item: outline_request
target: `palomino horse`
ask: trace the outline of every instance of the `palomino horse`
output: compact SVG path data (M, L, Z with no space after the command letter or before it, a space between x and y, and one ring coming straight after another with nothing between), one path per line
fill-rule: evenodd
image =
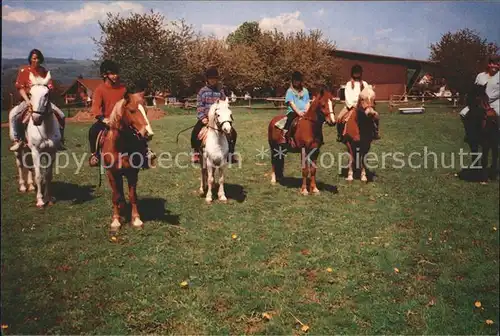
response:
M479 147L481 147L481 183L486 183L490 175L494 179L496 179L498 163L498 143L499 137L498 118L495 112L490 106L488 102L488 97L485 91L485 86L475 85L468 95L467 100L469 111L464 118L463 121L466 134L466 139L471 149L471 153L479 153ZM488 174L488 168L487 170L490 149L492 153L492 159L491 174Z
M272 172L271 183L275 184L277 180L282 179L284 170L284 157L288 150L295 151L301 150L302 174L303 179L301 189L301 193L305 195L309 194L307 187L308 177L310 177L310 192L317 195L319 191L316 185L316 162L322 142L322 127L324 120L331 126L335 125L334 104L333 95L327 90L323 88L314 96L309 108L302 117L297 117L295 121L296 125L291 127L289 132L293 133L293 127L295 127L295 131L289 142L285 143L282 129L278 128L277 124L287 117L281 115L273 118L269 124L268 129L268 140L271 152Z
M357 106L345 115L345 125L343 133L343 141L346 145L350 156L349 161L347 181L353 181L353 164L355 164L357 170L361 168L361 182L368 182L366 172L364 158L370 149L374 136L374 122L379 120L379 114L374 110L375 102L375 93L371 85L367 85L360 94Z
M214 183L216 170L219 176L218 182L219 184L218 199L223 202L227 201L224 189L224 170L228 162L229 146L227 137L231 132L233 119L232 112L229 107L229 100L227 97L226 100L218 100L211 106L208 115L208 123L205 131L201 135L204 139L201 151L202 156L201 173L201 180L199 192L202 196L207 188L205 200L209 205L212 201L212 190Z
M52 205L55 201L50 192L50 187L53 175L53 167L57 150L60 144L61 136L58 122L51 108L48 84L51 78L50 72L48 72L45 78L35 77L31 72L29 78L31 83L30 94L31 107L28 124L26 131L26 137L28 149L23 146L15 152L16 162L18 168L19 178L19 190L22 192L34 190L31 168L34 168L35 180L37 189L36 198L36 207L41 208L47 204ZM27 189L24 177L27 173L28 188ZM10 135L13 140L12 129Z
M120 210L125 207L125 199L123 187L123 177L127 177L129 192L129 199L131 206L131 216L133 228L141 228L143 224L138 211L136 190L139 170L143 166L145 158L146 142L150 140L154 134L143 106L144 100L144 91L138 92L130 92L126 91L124 98L116 103L109 119L109 129L101 137L102 148L101 151L103 165L106 170L109 183L112 189L113 211L113 220L111 224L111 231L116 231L121 227L120 218Z

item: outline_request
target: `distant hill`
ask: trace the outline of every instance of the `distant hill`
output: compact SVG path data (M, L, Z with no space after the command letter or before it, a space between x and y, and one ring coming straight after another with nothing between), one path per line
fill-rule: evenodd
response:
M80 74L85 78L92 78L99 77L98 71L98 67L95 65L93 60L80 60L57 58L46 58L45 60L44 67L51 71L52 78L53 78L65 85L70 85ZM15 77L20 66L27 64L27 60L19 58L11 59L2 58L2 86L6 85L5 81L10 82Z

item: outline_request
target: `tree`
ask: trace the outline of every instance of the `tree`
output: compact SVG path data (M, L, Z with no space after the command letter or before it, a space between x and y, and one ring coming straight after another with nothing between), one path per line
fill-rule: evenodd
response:
M139 78L145 78L149 80L153 90L162 90L167 89L175 93L183 89L186 81L183 72L185 68L185 45L192 39L194 32L192 28L183 21L177 22L170 22L170 26L166 26L162 15L151 10L149 13L141 14L134 13L125 18L119 15L107 14L107 21L98 23L102 32L99 40L93 39L98 48L98 60L109 59L114 60L120 64L122 76L126 82L135 80Z
M249 46L253 46L257 43L260 38L262 33L258 22L253 21L251 22L245 22L238 27L235 31L229 34L227 38L227 42L230 46L241 45L241 44Z
M498 46L482 38L475 31L465 28L454 33L448 32L442 36L440 41L430 46L431 53L430 56L431 61L439 62L443 72L443 75L451 89L457 91L463 97L473 83L477 74L484 70L486 57L498 53Z

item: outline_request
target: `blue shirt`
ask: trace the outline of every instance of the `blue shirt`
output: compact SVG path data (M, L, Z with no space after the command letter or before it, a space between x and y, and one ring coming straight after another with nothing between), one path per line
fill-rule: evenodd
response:
M287 110L287 115L294 112L289 104L292 101L300 112L305 112L306 106L308 102L309 104L310 98L309 93L307 89L303 87L303 93L302 97L300 97L290 88L289 88L286 93L285 100L285 104L287 104L288 105Z
M211 106L214 103L219 99L223 100L227 98L226 97L223 89L217 90L208 86L204 86L199 92L197 96L197 119L201 120L206 117L208 117L208 113Z

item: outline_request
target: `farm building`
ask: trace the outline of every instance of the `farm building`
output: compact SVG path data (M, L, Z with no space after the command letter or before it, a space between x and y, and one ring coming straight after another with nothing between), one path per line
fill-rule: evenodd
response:
M337 82L344 84L349 80L351 67L355 64L360 64L363 68L363 79L375 86L376 95L379 100L389 100L391 94L401 95L409 92L418 79L422 77L427 72L431 73L436 80L440 80L439 65L434 62L369 54L340 50L335 50L334 55L340 62L340 81L337 77ZM341 86L338 94L343 100L343 91Z
M84 79L86 78L78 78L61 94L64 98L66 104L75 104L88 105L92 98L92 95L97 86L103 83L102 79Z

